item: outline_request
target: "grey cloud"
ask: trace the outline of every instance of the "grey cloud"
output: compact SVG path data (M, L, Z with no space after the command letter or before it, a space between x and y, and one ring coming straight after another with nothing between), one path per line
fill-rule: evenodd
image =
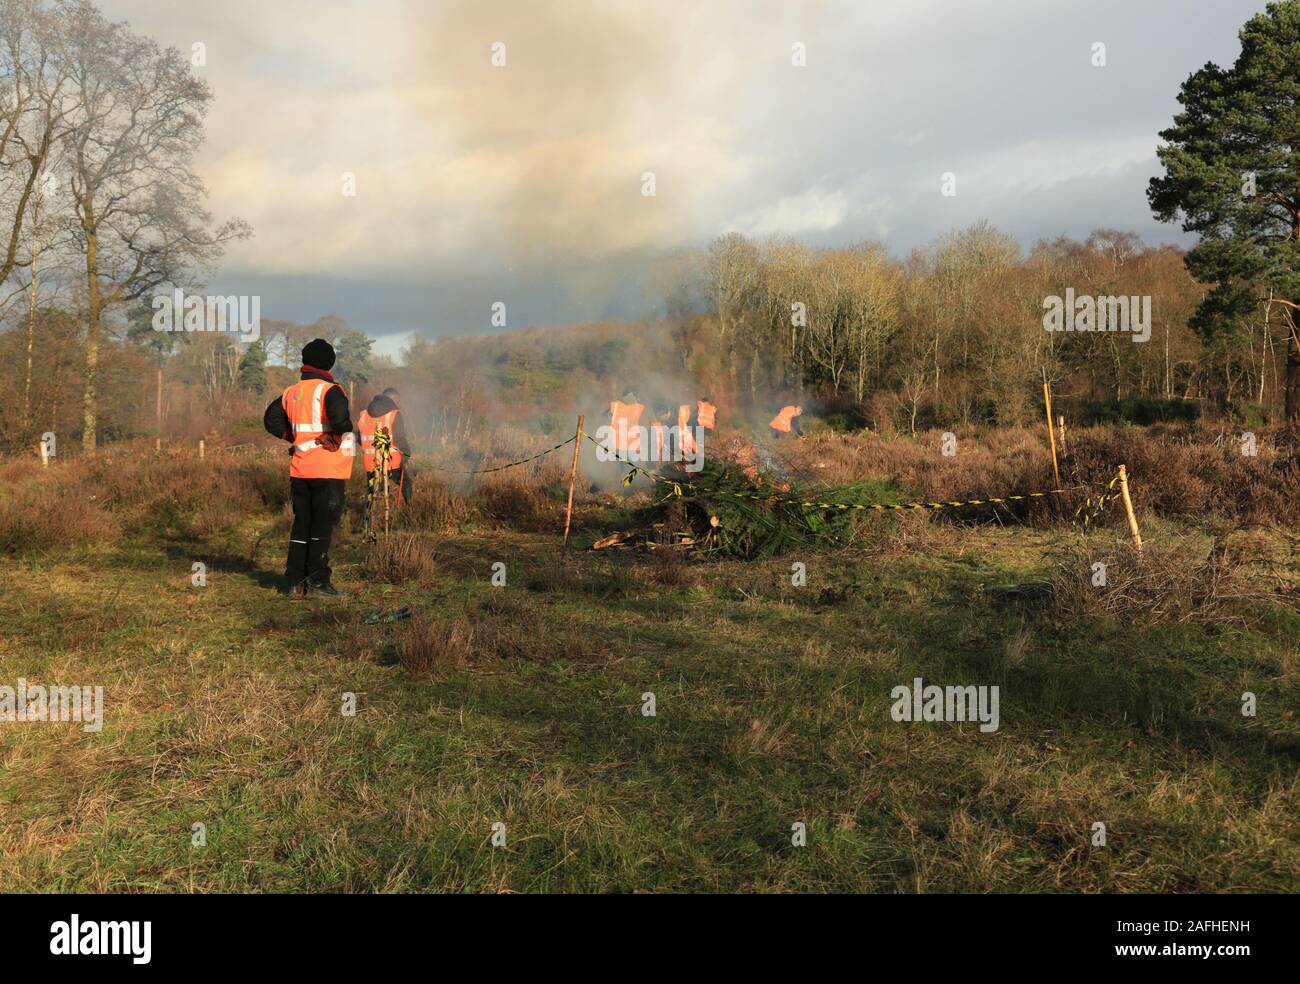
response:
M216 98L203 165L218 214L239 214L255 224L258 238L231 251L213 286L263 294L266 315L307 320L329 311L376 335L413 331L429 335L485 330L490 302L506 300L512 326L643 314L647 268L659 252L706 242L724 230L794 234L823 245L879 237L897 254L955 227L985 218L1023 242L1112 225L1161 241L1180 241L1178 229L1154 224L1144 202L1159 130L1169 124L1181 80L1208 60L1231 62L1237 51L1236 32L1263 0L1145 0L1032 0L758 3L475 2L324 4L295 0L164 5L148 0L105 0L106 12L181 48L204 39ZM361 194L349 202L336 191L340 170L357 171ZM647 201L638 192L641 171L656 171L659 195ZM507 42L509 68L489 67L488 44ZM939 175L957 173L958 197L939 196ZM1107 67L1089 65L1091 42L1107 43ZM788 63L794 40L809 47L806 69Z

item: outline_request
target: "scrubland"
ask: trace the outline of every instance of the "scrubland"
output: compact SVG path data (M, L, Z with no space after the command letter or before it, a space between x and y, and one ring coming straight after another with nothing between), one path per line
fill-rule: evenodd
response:
M128 445L42 467L28 458L0 464L0 684L103 685L104 729L90 734L75 723L0 723L0 889L30 891L459 891L1282 892L1300 888L1300 564L1295 553L1300 471L1289 435L1261 430L1258 457L1242 456L1235 435L1200 427L1082 429L1070 435L1061 486L1078 490L1024 507L866 515L817 549L744 561L667 545L675 514L641 478L625 493L615 464L579 483L572 550L560 552L569 450L477 481L433 468L479 468L554 442L506 435L493 459L439 456L424 463L415 500L376 545L361 539L356 481L334 559L344 599L292 601L275 593L290 516L281 449L162 453ZM1052 488L1051 464L1039 435L1016 429L958 432L958 454L940 455L938 433L892 438L814 430L773 450L786 480L814 490L871 478L903 500L979 498ZM891 718L891 687L925 683L999 686L1001 727L990 735L971 723L902 723ZM1085 496L1103 488L1120 460L1128 465L1146 546L1138 559L1114 502L1086 529L1073 515ZM660 517L666 538L654 550L590 551L596 538ZM412 618L369 626L365 616L406 606ZM806 824L807 846L792 844L792 824ZM193 585L193 563L205 564L206 586ZM806 585L792 584L792 564L805 565Z

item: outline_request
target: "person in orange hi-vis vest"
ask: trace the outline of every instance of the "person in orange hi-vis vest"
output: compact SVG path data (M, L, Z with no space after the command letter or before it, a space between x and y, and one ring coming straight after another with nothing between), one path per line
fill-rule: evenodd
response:
M389 387L373 399L358 417L357 427L360 438L367 483L371 481L375 467L375 435L378 427L386 428L392 440L388 466L390 487L396 488L398 506L410 501L413 491L413 481L409 465L409 445L404 420L406 415L399 404L400 395L395 388ZM367 496L365 521L368 526L370 501Z
M690 424L692 406L688 403L678 406L677 423L677 449L676 460L683 461L694 458L697 450L697 445Z
M328 552L334 530L343 512L346 480L350 476L355 455L355 442L347 394L330 373L336 358L333 347L324 339L315 339L303 347L301 377L266 408L263 425L268 432L291 443L290 477L291 497L294 515L286 563L284 593L302 596L315 595L337 596L340 592L332 586Z
M622 401L616 400L611 402L610 406L612 437L611 442L613 451L634 455L640 452L640 438L639 421L645 405L635 402L635 394L627 393Z
M803 413L801 406L786 405L770 422L769 426L773 437L778 438L793 431L797 436L803 437L797 418Z
M710 430L715 429L716 419L716 406L711 402L709 397L703 397L697 401L697 421L700 426Z

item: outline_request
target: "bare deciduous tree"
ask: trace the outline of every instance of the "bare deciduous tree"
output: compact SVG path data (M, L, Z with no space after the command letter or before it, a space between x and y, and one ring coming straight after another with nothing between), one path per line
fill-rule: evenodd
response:
M205 82L195 77L179 52L132 33L124 24L109 23L88 0L72 0L61 8L66 27L70 79L80 105L68 138L67 156L76 236L84 262L86 318L83 415L83 447L93 449L96 443L97 407L95 386L102 317L109 307L146 296L164 284L184 284L219 258L227 241L251 234L246 224L234 219L212 230L212 216L201 204L206 191L193 169L193 158L204 137L203 118L213 94Z

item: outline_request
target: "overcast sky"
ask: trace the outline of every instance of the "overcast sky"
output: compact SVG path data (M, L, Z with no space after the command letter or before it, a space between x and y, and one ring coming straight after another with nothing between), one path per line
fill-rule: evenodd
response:
M238 215L254 225L256 237L231 249L210 286L223 293L259 294L264 316L308 322L330 312L381 339L380 350L392 352L410 332L432 336L488 330L492 302L506 302L509 327L645 315L653 309L644 274L656 256L735 230L756 236L788 235L827 245L879 238L898 256L946 231L986 219L1024 243L1106 227L1134 231L1154 242L1184 242L1179 229L1154 222L1144 200L1160 129L1170 125L1180 82L1206 62L1230 63L1238 53L1237 31L1264 0L707 0L453 0L101 0L107 15L188 53L196 41L206 46L205 75L216 92L200 167L218 219ZM341 194L343 172L356 174L356 197ZM956 197L941 195L943 173L956 174ZM1106 65L1093 68L1093 42L1105 43ZM656 195L642 195L642 174L655 173ZM505 66L491 64L495 42L505 44ZM791 65L795 43L806 48L806 66Z

